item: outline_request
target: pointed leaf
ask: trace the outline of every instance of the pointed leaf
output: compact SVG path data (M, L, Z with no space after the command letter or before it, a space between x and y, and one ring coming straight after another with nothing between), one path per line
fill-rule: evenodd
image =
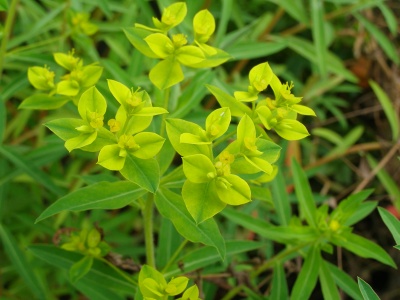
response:
M19 105L18 109L28 109L45 110L49 110L56 109L62 106L69 101L69 99L64 97L60 97L50 96L46 94L35 94L23 100L23 102Z
M144 160L136 157L129 153L126 158L124 167L119 171L125 178L147 190L154 193L158 188L160 177L159 167L157 162L154 158Z
M317 227L316 218L316 207L311 190L309 183L306 176L304 172L301 168L298 162L294 159L292 159L292 169L295 187L296 196L299 202L302 213L310 226Z
M365 300L380 300L379 296L377 295L370 285L363 280L359 277L357 277L360 290L364 299Z
M209 219L197 225L189 213L181 196L166 189L159 189L156 194L155 198L155 202L158 209L163 216L171 220L179 233L186 239L194 243L202 243L216 248L220 256L224 259L225 255L225 242L214 219Z
M215 214L219 213L227 205L219 199L215 182L215 179L209 182L203 183L193 183L188 180L184 184L182 190L182 196L184 200L186 206L189 212L197 224L201 223L208 219L212 218Z
M324 299L329 300L340 300L341 298L339 292L333 279L333 277L329 268L325 260L321 260L321 262L319 272L319 277Z
M241 205L251 201L251 191L249 186L247 182L238 176L232 174L219 177L216 184L217 188L217 192L219 199L227 204L232 205Z
M385 224L388 228L392 235L396 243L396 244L400 244L400 220L399 220L392 214L387 210L381 207L378 207L378 210L381 217Z
M51 205L37 218L36 223L55 214L65 211L82 211L94 209L118 209L123 207L134 201L145 193L143 189L130 182L124 181L120 181L118 182L101 182L85 187L79 189L59 199Z
M183 170L186 176L191 182L196 183L203 183L208 182L212 180L217 176L215 167L211 161L207 156L200 154L196 154L183 157Z
M294 285L293 289L291 293L291 299L294 300L298 299L301 300L305 299L309 299L310 296L317 282L318 276L318 272L321 262L320 248L314 246L310 248L308 252L303 265Z

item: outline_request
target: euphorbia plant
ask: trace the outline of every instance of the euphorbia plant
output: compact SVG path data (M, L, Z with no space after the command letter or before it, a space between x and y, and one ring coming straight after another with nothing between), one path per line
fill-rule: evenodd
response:
M391 266L393 262L379 246L351 233L353 223L365 215L356 214L369 192L351 197L329 215L327 206L316 207L306 178L297 162L293 162L293 176L301 215L293 215L287 198L268 200L269 187L265 183L277 176L278 190L285 196L284 182L277 166L281 150L279 136L287 140L299 140L309 135L307 129L298 119L298 114L315 116L313 109L298 103L303 99L292 94L293 84L282 84L267 62L256 65L249 72L249 85L247 91L236 91L231 95L217 86L208 83L207 87L222 107L201 114L201 120L168 117L170 100L178 94L183 94L193 79L186 70L216 67L228 60L230 55L209 43L215 30L214 18L208 10L199 11L193 18L193 35L189 37L177 32L187 13L186 3L178 2L164 9L161 19L153 18L154 28L139 24L125 30L125 34L134 47L146 56L154 59L154 65L149 72L149 79L153 86L147 91L139 87L127 86L115 80L108 79L109 97L102 94L94 85L99 78L100 66L83 67L82 62L71 54L55 54L55 61L70 72L62 77L58 84L54 84L54 74L46 68L34 67L27 72L33 87L49 93L34 100L40 102L45 98L47 103L54 101L58 104L34 105L26 99L21 108L55 109L71 99L76 106L76 118L56 118L44 124L63 140L68 151L98 152L97 164L112 172L112 176L71 192L52 204L39 216L38 221L64 211L80 211L94 209L140 209L143 216L143 234L146 246L146 264L140 260L141 272L132 276L125 273L103 258L109 251L96 229L72 234L61 248L82 253L84 257L70 268L71 278L78 281L99 273L108 273L95 265L93 273L89 270L95 258L103 260L122 282L132 288L130 295L135 295L135 299L161 299L181 295L181 299L199 300L199 287L193 284L187 288L191 272L231 258L235 254L262 248L264 243L244 241L226 241L220 231L219 222L221 215L230 222L242 225L263 237L284 244L285 248L256 269L247 268L251 281L242 289L249 293L264 293L256 285L261 281L259 275L270 268L274 268L271 298L287 293L286 280L282 273L284 263L296 254L304 257L305 263L292 291L292 299L307 299L314 287L319 276L324 294L331 292L336 297L337 285L348 277L343 272L322 259L321 252L331 253L334 245L343 247L359 255L376 259ZM162 265L155 260L154 216L155 209L160 215L163 223L171 221L183 241ZM273 205L275 224L261 218L254 218L227 206L244 206L248 203L255 206ZM106 119L108 104L117 102L118 108L112 118ZM158 247L163 251L162 245L168 237L158 234ZM151 98L162 98L164 102L155 107ZM351 287L344 291L350 294L354 292ZM196 248L198 242L207 246ZM206 89L194 83L196 89ZM57 90L64 98L57 98ZM277 291L276 286L281 286L283 291ZM203 282L200 275L196 283Z

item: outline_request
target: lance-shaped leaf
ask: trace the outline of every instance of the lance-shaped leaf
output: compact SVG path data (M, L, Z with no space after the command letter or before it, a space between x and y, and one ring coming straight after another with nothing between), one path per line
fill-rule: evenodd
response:
M53 54L54 59L58 65L59 65L65 69L71 71L77 68L82 66L82 60L78 57L74 57L74 53L73 51L67 54L59 52Z
M149 46L145 40L145 38L152 33L148 31L141 28L128 28L123 30L130 43L139 51L146 56L152 58L158 58L158 56L151 50Z
M244 104L238 101L233 97L218 88L218 87L210 85L206 85L207 89L214 95L221 106L222 107L229 107L230 111L233 116L241 117L245 114L246 114L250 115L252 112L250 108Z
M206 132L208 137L212 140L216 139L221 136L227 131L230 124L231 119L231 115L230 110L228 107L223 107L225 108L220 108L215 110L211 113L210 113L206 119Z
M186 176L191 182L196 183L205 183L210 181L214 179L217 175L216 170L213 164L210 159L206 156L201 154L196 154L192 155L183 157L183 170Z
M354 234L350 232L345 232L338 236L334 236L332 241L338 246L340 246L352 252L361 257L368 258L372 258L377 260L385 264L396 268L396 264L386 251L378 245L369 240L358 235Z
M186 206L189 212L198 225L206 220L211 218L222 210L226 205L226 203L221 201L218 196L216 184L215 179L209 182L201 183L194 183L188 180L184 184L182 190L182 196L184 200Z
M245 180L236 175L231 174L229 175L221 176L216 179L216 188L219 199L225 203L231 205L239 205L244 204L251 201L251 191L249 186Z
M94 209L118 209L123 207L134 201L145 193L146 191L135 184L127 181L120 181L116 182L101 182L85 187L78 189L59 199L42 212L35 222L37 222L64 211L82 211Z
M50 96L46 94L34 94L25 99L21 103L18 108L21 109L30 109L45 110L49 110L56 109L62 106L70 100L66 97L60 97Z
M80 279L87 274L90 270L93 264L93 257L91 256L85 256L80 260L74 263L71 267L69 271L69 279L74 283Z
M225 247L225 243L223 238L214 219L209 219L197 225L189 213L181 196L166 189L159 189L156 194L155 201L157 208L163 216L171 220L178 232L185 238L194 243L202 243L216 248L219 254L220 258L224 259L226 251Z
M149 191L153 193L158 189L160 179L160 175L159 166L156 160L152 158L147 160L137 158L128 152L125 161L124 167L119 172L127 179Z

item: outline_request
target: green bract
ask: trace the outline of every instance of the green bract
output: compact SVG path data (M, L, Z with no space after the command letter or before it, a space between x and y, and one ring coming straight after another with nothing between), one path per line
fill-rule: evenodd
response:
M55 74L46 67L30 67L28 70L28 78L30 82L36 89L48 92L48 94L35 94L25 99L21 104L19 108L32 109L55 109L60 107L70 100L77 104L82 94L89 88L96 84L102 74L103 68L94 64L86 66L83 65L83 61L79 58L74 56L74 50L73 50L67 54L63 53L53 53L54 59L58 65L59 65L69 72L60 78L61 80L56 83L54 81Z
M180 294L184 292L186 288L189 281L187 277L182 276L174 278L167 282L162 274L158 271L152 267L148 265L143 265L139 274L139 285L140 291L144 299L151 300L149 299L163 300L167 300L169 296L175 296ZM186 290L181 299L191 299L198 300L198 289L196 285L195 285Z
M202 129L199 125L178 119L167 119L167 133L172 145L178 153L183 156L183 171L187 179L182 188L182 197L189 212L197 223L205 221L221 211L227 205L240 205L251 201L251 191L247 182L239 176L232 174L253 174L263 172L271 175L274 171L272 164L279 158L280 147L272 142L257 137L255 125L249 116L244 115L239 123L237 133L237 140L228 145L215 160L212 149L212 144L214 140L222 136L228 129L231 119L231 114L229 108L218 108L206 117L206 130Z
M206 9L197 13L193 20L194 34L194 41L193 45L188 45L188 39L184 34L178 33L168 36L168 31L182 22L187 12L186 4L183 2L179 2L166 7L162 15L161 21L153 17L153 23L156 28L152 28L141 24L135 24L135 28L125 30L125 32L129 40L140 52L149 57L163 59L151 69L149 76L152 83L160 89L166 89L182 81L184 76L181 65L193 68L208 68L217 66L228 60L230 56L225 52L217 48L212 47L206 44L215 30L215 19Z
M251 68L249 75L249 80L250 84L247 92L241 91L234 92L234 98L214 86L209 86L208 88L212 94L216 97L221 106L230 108L234 116L242 116L247 113L252 118L255 123L263 125L268 130L274 129L277 134L288 140L299 140L309 135L305 126L297 120L297 114L315 116L315 112L311 108L298 104L301 100L301 97L297 97L290 93L294 84L282 84L278 78L273 72L268 63L263 63ZM266 90L270 85L276 99L268 98L260 99L260 93ZM240 102L252 102L252 109Z

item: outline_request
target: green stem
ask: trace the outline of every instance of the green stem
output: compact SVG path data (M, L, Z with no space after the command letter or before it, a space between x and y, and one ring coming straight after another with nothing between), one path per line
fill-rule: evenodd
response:
M12 30L13 21L15 16L17 4L18 4L19 0L12 0L9 8L5 26L4 28L2 41L0 47L0 83L1 81L2 73L3 73L5 57L8 40Z
M154 245L153 232L153 218L154 198L154 194L150 193L149 193L143 209L142 210L144 225L144 232L146 252L146 256L147 264L152 267L155 267Z
M138 285L138 283L137 281L133 279L124 272L109 261L103 258L101 258L102 261L107 264L112 268L119 274L129 282L136 286Z
M188 242L189 241L185 239L177 249L171 257L165 266L162 271L162 273L165 273L172 264L173 264L180 253L186 245Z
M307 246L313 243L315 243L315 241L310 241L303 243L291 248L289 248L281 252L273 257L261 266L251 274L251 277L254 278L263 272L270 268L274 266L274 265L277 261L281 260L287 256L298 251Z
M243 289L243 285L241 285L243 284L239 285L230 290L221 300L229 300L233 298Z
M171 88L168 88L164 90L164 103L163 108L167 110L168 110L169 105L170 95ZM163 114L162 117L161 125L160 130L160 134L163 138L165 134L165 124L166 114Z
M215 142L212 145L213 149L214 148L220 144L224 142L236 134L236 131L234 130L230 132L229 133L224 135Z

